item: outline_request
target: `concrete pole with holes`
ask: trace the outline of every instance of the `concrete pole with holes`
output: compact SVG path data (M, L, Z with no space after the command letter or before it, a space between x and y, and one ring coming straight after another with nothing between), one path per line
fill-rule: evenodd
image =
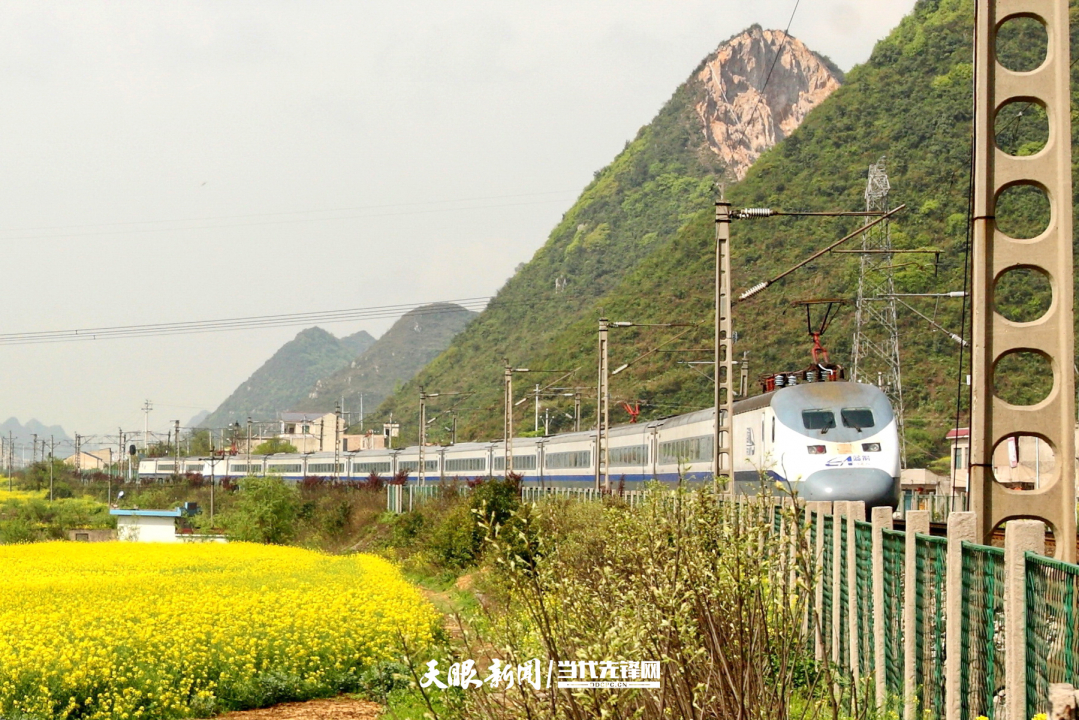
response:
M976 15L973 227L972 258L972 395L970 441L970 506L978 515L980 541L986 544L999 523L1016 517L1037 518L1051 526L1057 538L1075 538L1075 423L1073 269L1070 49L1069 3L1046 0L978 0ZM1042 472L1039 488L1018 493L993 480L993 451L1000 443L1021 435L1038 437L1052 446L1057 461L1051 473ZM1019 268L1037 271L1052 288L1052 303L1041 317L1024 322L1012 322L996 310L994 294L1000 277ZM1011 155L997 147L995 125L998 111L1010 102L1035 103L1046 112L1049 130L1045 147L1030 156ZM1042 373L1053 377L1051 391L1036 404L1011 404L996 394L995 373L1002 358L1018 353L1033 353L1043 358ZM1031 188L1044 196L1052 210L1047 224L1034 238L1011 238L997 225L998 199L1010 188ZM1030 71L1015 72L1002 65L996 52L998 32L1020 17L1040 22L1046 35L1044 62ZM1075 563L1075 542L1056 543L1056 558Z

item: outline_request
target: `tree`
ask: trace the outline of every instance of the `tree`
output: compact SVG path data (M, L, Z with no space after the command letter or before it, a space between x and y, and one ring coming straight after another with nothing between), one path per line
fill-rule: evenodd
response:
M290 443L278 437L273 437L263 442L255 447L252 452L259 455L266 455L280 453L297 453L298 449Z
M275 476L251 477L242 479L236 505L224 518L231 539L272 544L287 544L295 537L300 505L300 495L296 487Z

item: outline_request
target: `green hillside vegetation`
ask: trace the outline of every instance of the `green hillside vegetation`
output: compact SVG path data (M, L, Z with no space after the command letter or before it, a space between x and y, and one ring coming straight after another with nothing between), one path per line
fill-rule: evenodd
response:
M293 409L307 394L316 381L346 366L357 356L374 343L374 338L364 330L341 339L318 327L302 330L295 338L284 345L228 397L220 407L203 421L202 427L223 427L234 422L245 423L248 417L257 420L274 420L278 412Z
M494 438L501 436L501 358L533 367L581 368L574 383L595 386L596 320L603 314L613 320L702 323L669 348L710 348L714 258L713 193L707 171L692 152L694 138L684 124L692 83L683 86L649 127L591 184L531 263L511 281L474 325L409 386L382 407L405 419L414 417L416 383L477 393L460 406L459 437ZM734 206L861 210L868 166L885 155L892 188L890 203L909 207L890 228L896 248L938 247L944 251L935 267L930 256L908 256L896 262L896 292L943 292L962 289L970 153L973 3L968 0L925 0L875 49L869 61L847 73L846 84L812 112L796 132L758 160L743 181L725 189ZM793 299L856 296L858 255L829 255L735 308L736 355L748 354L753 377L762 372L801 368L808 363L810 346L803 310L789 307ZM901 342L910 465L917 466L945 453L943 438L955 415L958 345L901 306ZM858 220L773 218L733 224L733 259L736 293L772 276L857 227ZM613 396L642 402L642 417L663 416L711 404L710 367L677 364L689 357L707 360L709 353L654 353L612 380ZM998 119L998 143L1020 155L1034 151L1044 125L1035 108L1005 108ZM1001 368L1000 395L1027 403L1045 393L1045 378L1030 358ZM611 331L611 367L628 362L682 329L634 328ZM1017 276L998 287L998 303L1006 314L1034 316L1047 299L1032 278ZM1032 198L1017 192L998 207L999 223L1029 237L1048 212ZM1001 59L1014 67L1033 63L1038 28L1020 25L1002 37ZM854 311L845 308L824 339L834 360L849 364ZM911 304L954 332L960 331L960 301L910 299ZM551 277L563 273L572 279L564 297L553 292ZM596 251L592 263L572 262L576 252L590 252L588 237ZM518 396L537 378L521 375ZM518 431L531 430L530 418L519 418ZM615 411L612 421L625 422L627 414ZM601 219L612 229L598 236ZM571 422L562 416L554 432ZM586 406L585 427L593 422Z
M417 308L403 316L375 342L361 354L333 373L321 377L309 386L301 399L295 405L296 410L333 411L337 402L344 398L344 409L355 412L359 411L362 392L365 409L372 410L448 347L453 339L477 314L451 303L435 303Z

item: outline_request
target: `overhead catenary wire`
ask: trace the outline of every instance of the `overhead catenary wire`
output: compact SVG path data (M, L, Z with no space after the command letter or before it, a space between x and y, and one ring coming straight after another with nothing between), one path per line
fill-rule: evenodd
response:
M745 291L739 296L738 300L743 301L757 294L778 281L821 256L833 250L843 243L873 227L894 214L906 208L905 203L887 212L861 227L813 254L769 280L762 281Z

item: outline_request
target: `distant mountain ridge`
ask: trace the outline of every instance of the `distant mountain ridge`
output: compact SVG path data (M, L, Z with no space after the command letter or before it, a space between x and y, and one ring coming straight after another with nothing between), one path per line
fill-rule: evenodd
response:
M417 308L404 315L371 346L346 366L336 372L313 383L306 396L295 405L296 410L332 411L338 402L344 399L344 409L355 414L359 411L361 393L365 411L371 412L401 384L406 382L449 346L454 338L477 314L451 303L435 303Z
M330 375L344 367L376 341L368 332L362 331L340 339L322 328L312 327L299 332L295 338L284 345L229 396L217 409L202 420L201 427L222 427L235 422L245 423L248 417L254 420L274 420L279 412L291 409L308 394L310 387L319 379Z
M29 447L36 432L38 442L54 440L58 445L62 442L68 445L73 445L73 440L60 425L47 426L33 418L29 420L23 425L16 417L11 417L0 425L0 434L6 443L10 434L16 444L23 444ZM64 457L70 453L70 447L63 453L57 448L56 457Z

